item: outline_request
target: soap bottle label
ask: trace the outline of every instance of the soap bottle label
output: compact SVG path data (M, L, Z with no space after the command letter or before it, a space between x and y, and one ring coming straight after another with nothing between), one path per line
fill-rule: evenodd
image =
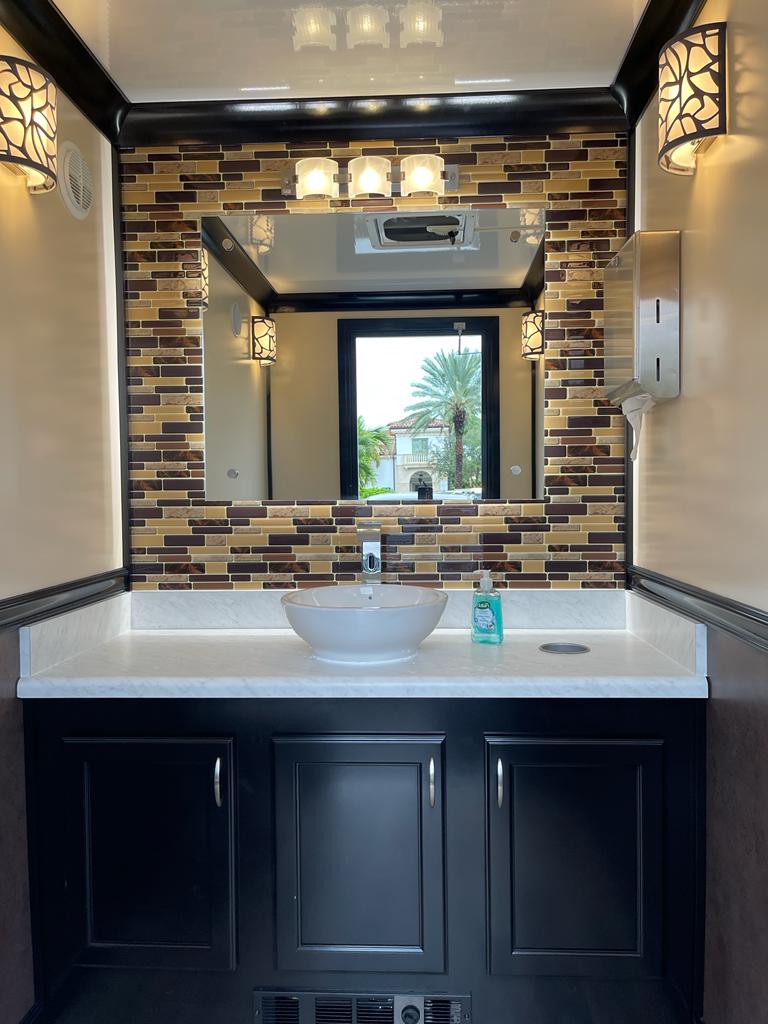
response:
M489 601L480 599L476 602L473 613L473 623L476 631L484 633L494 633L496 629L496 618L492 607Z

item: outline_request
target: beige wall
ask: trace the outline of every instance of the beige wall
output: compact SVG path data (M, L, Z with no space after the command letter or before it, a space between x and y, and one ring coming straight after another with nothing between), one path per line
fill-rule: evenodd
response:
M211 255L209 269L210 301L203 320L204 369L206 390L205 405L205 430L206 496L212 500L264 499L268 497L267 468L267 379L272 370L265 370L250 357L250 317L263 315L263 310ZM241 337L234 337L232 325L232 307L236 302L243 316ZM240 473L236 480L226 476L230 468Z
M333 498L339 495L337 323L346 315L335 313L287 313L276 315L279 360L272 371L272 437L274 498L302 497ZM502 499L532 498L531 465L531 364L520 356L522 308L505 309L435 310L386 314L405 317L434 316L464 317L496 315L500 316L501 468ZM515 477L509 472L513 464L521 465L523 473ZM380 313L361 313L356 318L378 318ZM301 438L301 448L297 447L296 438Z
M768 508L767 435L768 330L764 305L768 164L768 5L765 0L710 0L698 21L729 21L729 133L700 158L695 177L682 178L661 171L656 164L656 105L653 101L638 127L638 229L682 229L682 397L654 410L646 420L635 476L635 561L638 565L763 609L768 609L768 549L766 545L766 512Z
M110 570L122 564L117 416L117 358L110 146L64 96L59 97L59 139L77 142L94 171L97 200L89 217L81 223L68 213L57 191L41 196L29 195L23 177L0 165L0 252L4 253L0 280L0 599ZM0 52L25 56L13 39L0 28Z

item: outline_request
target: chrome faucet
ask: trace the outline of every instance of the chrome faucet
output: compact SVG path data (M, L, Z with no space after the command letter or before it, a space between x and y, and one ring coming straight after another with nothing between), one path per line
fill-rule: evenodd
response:
M358 528L358 535L361 547L362 565L361 563L362 579L363 584L374 584L381 583L381 524L377 522L372 522Z

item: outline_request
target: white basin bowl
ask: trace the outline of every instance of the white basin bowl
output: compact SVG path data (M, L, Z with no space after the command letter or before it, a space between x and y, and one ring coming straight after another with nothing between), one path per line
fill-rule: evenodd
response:
M365 585L320 587L295 591L283 596L282 601L288 619L295 632L312 647L317 657L323 661L353 664L372 664L403 660L414 656L419 645L437 626L447 603L447 595L442 591L413 586L372 584Z

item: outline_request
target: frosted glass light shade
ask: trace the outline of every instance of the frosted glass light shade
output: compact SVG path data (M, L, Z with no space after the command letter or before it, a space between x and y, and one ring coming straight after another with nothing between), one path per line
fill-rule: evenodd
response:
M349 198L372 195L385 197L390 197L392 192L391 182L389 178L391 170L391 163L387 158L374 156L363 156L352 159L348 166L350 178L349 187Z
M8 56L0 56L0 163L7 163L25 174L30 192L46 192L55 188L57 180L57 90L52 78L39 66L24 60Z
M544 353L544 313L540 311L531 311L522 317L522 354L524 358L535 359Z
M293 47L296 52L305 48L316 47L323 47L335 51L337 47L337 43L335 31L336 17L334 12L320 5L303 6L292 13L293 31Z
M363 4L349 9L346 14L347 34L347 46L351 49L359 45L376 45L388 49L390 45L389 23L390 15L386 9L373 4Z
M442 28L442 10L434 3L429 0L413 0L399 9L399 14L401 26L400 33L400 43L401 47L417 44L429 44L439 47L443 45L444 39Z
M209 305L210 292L209 273L209 254L207 248L203 247L201 250L201 302L200 306L202 311L208 310Z
M261 317L252 317L252 358L260 363L263 367L273 365L276 361L276 326L274 320Z
M717 136L726 133L726 23L715 23L698 26L673 38L661 51L659 73L659 164L663 169L673 173L691 175L695 170L697 154Z
M339 166L337 161L327 158L302 158L296 164L296 171L297 181L296 194L298 199L310 198L339 198L339 183L338 178Z
M258 255L263 255L271 251L274 245L275 237L275 223L274 218L264 215L258 215L251 220L250 231L250 243L255 249Z
M443 177L445 162L441 156L429 154L404 157L401 162L400 167L402 177L401 192L403 196L420 195L444 196L445 192L445 181Z

